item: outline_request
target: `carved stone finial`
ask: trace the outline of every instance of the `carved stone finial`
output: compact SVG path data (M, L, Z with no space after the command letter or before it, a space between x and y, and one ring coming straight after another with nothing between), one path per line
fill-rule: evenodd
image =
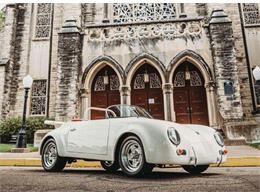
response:
M210 22L210 24L225 23L230 23L231 21L228 16L224 11L225 10L221 9L217 8L219 9L214 9L212 12Z
M79 33L79 27L78 27L76 22L78 21L73 17L72 16L68 18L65 20L64 26L63 24L61 32L64 33Z

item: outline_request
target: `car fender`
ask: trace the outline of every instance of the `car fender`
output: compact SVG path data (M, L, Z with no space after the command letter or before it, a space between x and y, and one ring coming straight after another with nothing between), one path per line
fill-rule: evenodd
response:
M167 135L166 131L162 131L161 129L157 128L155 128L151 123L151 127L150 124L136 123L132 123L134 124L129 124L125 130L121 132L114 136L115 139L111 138L111 142L114 142L113 146L113 151L110 158L114 160L116 154L116 150L120 141L121 141L122 136L126 135L127 134L133 134L137 136L140 140L142 143L146 160L148 162L153 162L154 160L154 151L158 150L157 146L160 145L160 148L165 146L163 146L167 140L168 141Z
M67 139L66 140L67 132L65 127L65 129L60 127L46 134L42 140L40 146L40 154L42 154L42 149L43 151L44 144L48 139L53 138L55 140L57 148L58 155L61 156L66 156L66 143L65 143Z

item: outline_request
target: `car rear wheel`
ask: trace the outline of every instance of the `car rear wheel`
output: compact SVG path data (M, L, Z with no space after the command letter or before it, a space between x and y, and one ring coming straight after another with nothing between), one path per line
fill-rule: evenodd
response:
M190 165L184 165L182 166L184 170L192 174L199 174L207 170L209 166L210 165L196 165L198 166Z
M56 143L54 139L50 139L48 140L47 140L43 147L42 156L41 155L42 161L42 165L45 171L54 172L62 171L65 166L67 161L66 160L66 159L59 156L57 151L57 147Z
M119 154L119 164L121 168L124 173L130 176L141 176L147 174L149 174L152 170L154 166L150 164L146 163L145 155L143 147L141 142L140 139L135 136L130 136L126 138L125 138L120 147Z
M117 171L120 167L118 163L114 161L100 161L101 165L105 170L109 172L113 172Z

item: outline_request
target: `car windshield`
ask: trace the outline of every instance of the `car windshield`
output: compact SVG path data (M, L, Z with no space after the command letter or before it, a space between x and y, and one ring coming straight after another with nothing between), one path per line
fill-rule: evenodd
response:
M152 117L146 110L142 108L137 106L123 105L115 105L108 107L108 110L107 114L109 118L120 118L133 117L137 117L152 118ZM113 111L115 115L114 115L109 111Z

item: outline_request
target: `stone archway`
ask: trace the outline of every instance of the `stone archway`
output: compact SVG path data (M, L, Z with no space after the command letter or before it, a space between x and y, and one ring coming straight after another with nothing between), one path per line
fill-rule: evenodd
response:
M115 60L108 56L100 56L91 62L89 66L85 70L83 74L82 80L82 84L83 88L81 91L81 115L83 118L90 119L89 113L85 112L87 108L92 106L99 107L105 107L111 104L118 104L122 103L122 96L121 89L123 85L124 75L124 71L122 68ZM102 82L102 78L107 74L108 78L108 82L105 86L105 90L97 91L93 90L98 79ZM110 90L111 81L116 78L118 83L117 84L117 89ZM106 100L105 104L98 104L103 101L102 98ZM93 98L94 95L98 95L100 98ZM107 96L117 98L113 100ZM98 116L94 118L100 118ZM92 101L95 100L95 102ZM103 83L98 83L101 84Z
M107 66L103 67L95 76L92 83L91 90L91 107L106 108L112 105L119 104L120 104L120 93L119 89L120 85L119 78L116 74L116 72L111 67L107 65ZM91 119L100 119L105 118L104 112L95 111L91 111Z
M157 108L153 107L146 106L149 111L150 108L150 113L154 108L154 111L158 109L160 107L161 111L163 111L163 113L157 114L155 114L157 118L163 119L167 119L167 113L165 113L165 108L166 104L165 97L164 86L166 82L165 75L166 70L164 65L155 57L150 54L144 53L137 56L133 59L130 62L126 68L126 83L125 87L127 92L125 98L126 96L126 103L129 104L137 104L148 105L149 103L149 98L152 105L154 101L155 103L155 99L159 100L160 98L160 103L159 103ZM145 69L144 68L146 65L151 70L147 70L149 74L151 73L152 75L157 77L160 81L160 88L151 90L148 83L145 84L145 89L143 89L143 97L144 99L142 103L138 102L138 104L133 98L133 96L137 96L136 93L140 90L134 89L133 83L139 73L139 77L141 78L140 75L144 74ZM152 95L152 91L156 91L157 97L156 97ZM150 74L149 77L150 79Z
M174 105L176 120L177 123L188 124L194 124L209 125L207 104L206 91L204 85L205 81L201 73L198 68L197 68L192 64L186 61L179 65L176 69L173 78L173 91Z
M162 86L162 79L161 79L158 71L152 66L148 64L143 64L142 66L137 69L135 73L131 82L131 103L132 105L136 105L142 107L148 111L154 118L164 120L164 104Z
M217 116L216 112L217 112L215 99L214 88L214 81L211 70L207 64L200 55L196 54L194 51L186 50L185 50L174 57L167 68L168 73L168 82L173 88L173 82L174 76L175 76L179 66L183 64L188 63L192 64L199 72L201 76L201 77L204 81L204 87L206 91L206 99L207 105L208 121L210 126L217 126ZM169 95L171 106L172 118L173 122L177 120L176 113L176 109L174 104L174 100L173 93Z

